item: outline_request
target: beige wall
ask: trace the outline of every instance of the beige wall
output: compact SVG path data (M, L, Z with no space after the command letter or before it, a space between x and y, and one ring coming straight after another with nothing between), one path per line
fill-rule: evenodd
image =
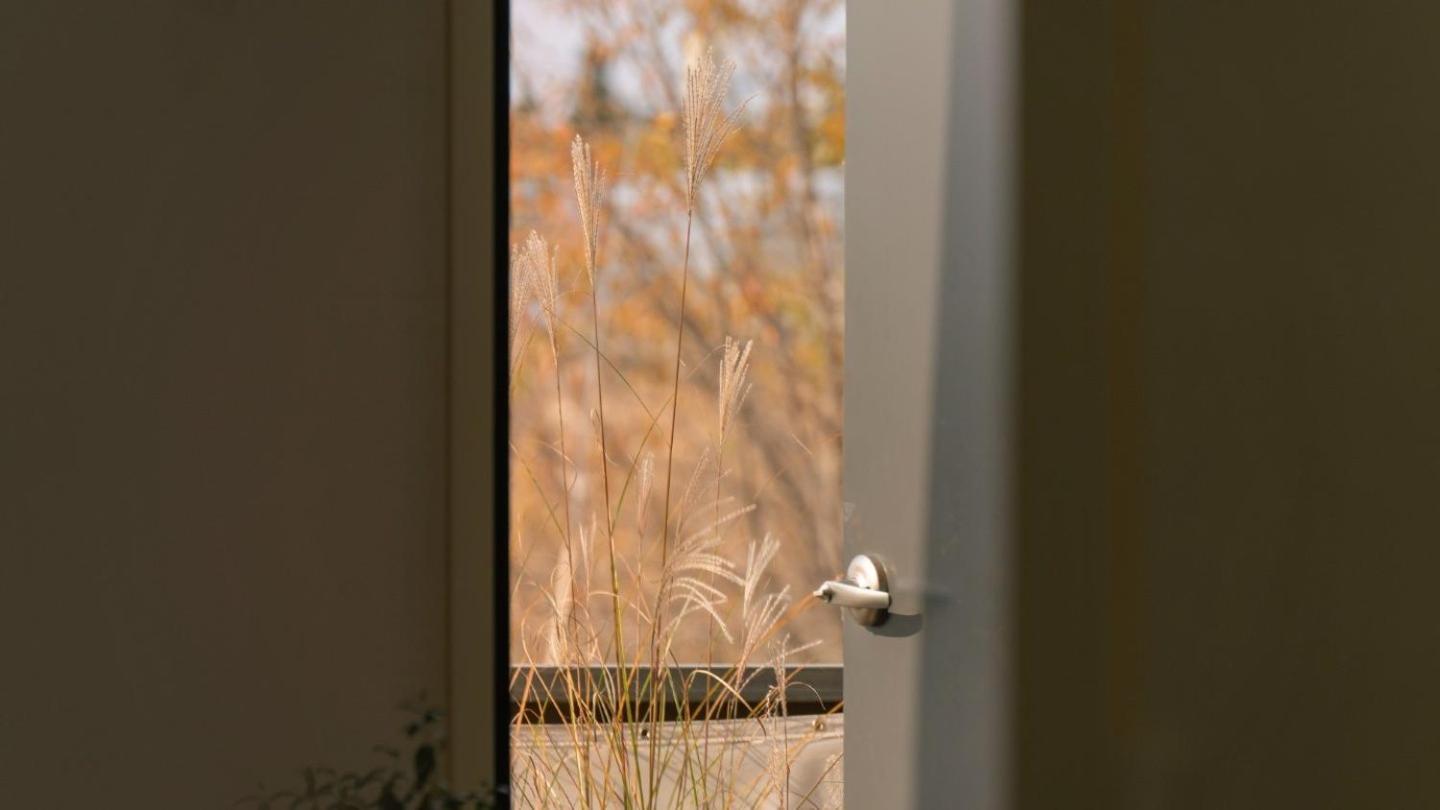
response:
M241 0L155 0L139 3L4 3L0 16L0 422L0 779L7 806L224 807L261 779L283 780L304 763L364 764L370 746L397 731L396 703L423 688L443 699L446 659L446 217L445 8L441 2L248 2Z

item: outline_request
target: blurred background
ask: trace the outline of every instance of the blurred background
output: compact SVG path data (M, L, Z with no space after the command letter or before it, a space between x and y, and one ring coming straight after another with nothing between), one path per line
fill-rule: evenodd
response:
M578 133L589 141L612 183L602 221L598 279L601 345L612 366L604 369L607 438L615 499L625 478L651 457L655 493L642 504L638 472L615 530L618 550L632 568L655 571L662 502L685 227L683 144L680 123L685 67L708 53L736 64L729 105L745 105L740 129L726 144L703 187L694 225L675 454L675 502L698 471L693 510L713 515L715 471L701 458L715 446L718 370L725 336L753 343L750 394L723 451L720 513L755 507L723 530L723 555L743 563L748 544L770 532L782 542L765 588L802 596L840 570L843 272L845 15L842 0L515 0L513 10L511 93L511 244L519 243L534 229L558 249L562 321L558 358L570 459L572 532L604 533L590 304L570 160L570 141ZM522 364L512 383L512 636L515 661L543 659L544 595L565 542L550 512L562 513L565 486L556 415L555 360L543 331L523 346ZM809 610L789 626L795 644L819 643L796 660L840 662L839 611ZM694 621L673 651L680 661L707 659L707 623ZM682 513L691 529L714 522Z

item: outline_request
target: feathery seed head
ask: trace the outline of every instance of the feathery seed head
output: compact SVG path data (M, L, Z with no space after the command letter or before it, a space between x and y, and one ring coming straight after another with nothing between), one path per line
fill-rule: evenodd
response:
M512 251L509 305L508 312L509 318L508 327L510 354L510 376L512 380L516 377L522 361L525 347L528 342L533 323L525 314L531 292L529 276L517 264Z
M591 145L587 143L577 133L571 147L572 168L579 215L583 232L587 274L592 285L598 259L598 247L600 212L607 183L607 179L603 170L594 160Z
M552 609L552 615L548 623L547 643L551 660L558 662L563 662L569 660L570 642L570 625L574 608L573 595L574 580L572 567L566 554L561 554L551 575L550 588L548 594Z
M639 495L636 501L637 518L638 530L643 534L644 530L645 514L651 496L654 480L653 472L654 464L653 454L647 452L640 463L639 472Z
M536 231L531 231L524 244L512 248L512 263L519 267L519 275L528 279L528 288L535 296L545 317L547 329L553 342L555 338L555 330L559 297L559 281L555 254L544 239Z
M693 210L701 183L725 140L739 128L740 118L745 104L727 113L725 105L730 83L735 68L734 63L727 61L716 64L712 53L707 53L697 64L687 67L683 115L686 168L686 207Z
M530 295L530 285L528 275L521 266L517 266L517 246L512 252L509 298L509 334L513 342L523 322L522 316Z
M726 335L718 382L718 419L719 441L723 446L734 418L742 406L751 388L748 378L749 362L753 341L747 341L743 344Z

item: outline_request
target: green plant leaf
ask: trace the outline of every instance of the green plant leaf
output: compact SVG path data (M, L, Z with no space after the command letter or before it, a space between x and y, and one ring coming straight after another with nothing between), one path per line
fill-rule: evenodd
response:
M434 746L426 744L416 749L414 756L415 790L420 791L427 785L428 781L433 774L437 763L437 756Z

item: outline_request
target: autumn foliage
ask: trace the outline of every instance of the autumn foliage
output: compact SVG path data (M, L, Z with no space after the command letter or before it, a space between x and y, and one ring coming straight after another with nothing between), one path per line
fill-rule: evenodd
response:
M518 247L511 285L521 294L512 312L511 481L514 658L542 663L554 654L557 573L588 577L596 646L610 650L618 633L629 656L639 661L647 644L642 607L657 596L662 557L692 534L709 532L721 557L742 563L759 548L771 553L763 591L800 597L840 571L843 284L844 29L842 0L716 0L662 3L531 0L516 4L511 85L511 244ZM736 65L720 109L738 117L692 196L685 126L686 68L712 52ZM839 661L839 612L794 609L784 632L795 640L795 661ZM677 635L669 652L677 661L730 661L743 652L736 633L722 633L698 614ZM591 212L577 205L576 166L584 159L597 168ZM539 262L553 287L537 286L525 268ZM617 584L635 604L612 606ZM577 543L594 572L577 570ZM664 494L673 440L672 493ZM617 567L605 562L612 543Z

